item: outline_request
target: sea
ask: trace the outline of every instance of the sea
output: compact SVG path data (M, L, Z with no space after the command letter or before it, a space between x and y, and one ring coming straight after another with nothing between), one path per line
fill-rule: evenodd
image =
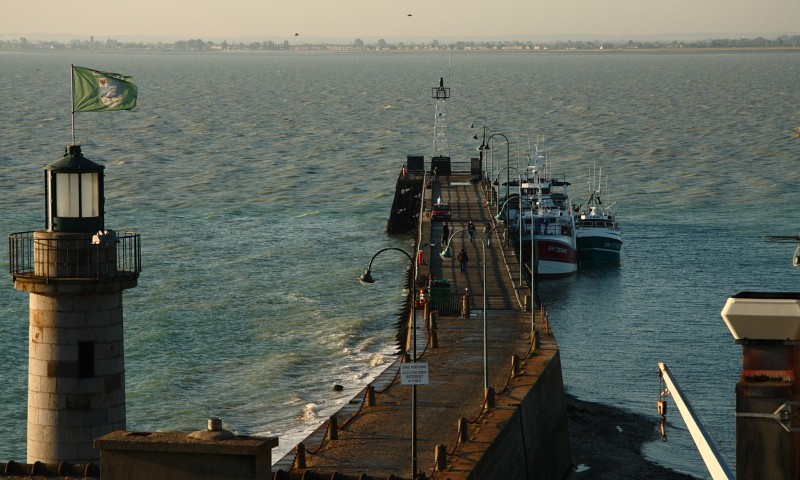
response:
M510 141L491 142L494 161L523 165L537 138L546 145L551 170L571 182L573 200L587 196L589 185L602 168L605 202L617 201L624 242L619 266L582 270L574 277L542 283L539 289L561 351L565 389L580 399L609 405L658 420L656 405L661 387L656 363L665 362L730 462L735 464L735 385L741 369L741 347L735 344L719 314L728 297L743 291L797 291L799 276L791 261L796 244L768 242L764 236L797 235L800 140L789 130L800 123L799 52L575 52L563 53L331 52L103 53L65 51L42 53L0 52L0 231L6 234L45 228L43 166L60 158L74 133L86 157L105 166L106 228L141 232L142 270L137 287L124 292L127 429L138 431L192 431L205 428L207 416L221 416L225 427L241 434L278 436L281 441L272 458L279 458L350 399L397 356L395 335L409 260L389 250L374 258L371 287L355 281L376 253L384 247L412 248L412 238L385 234L397 176L408 154L432 155L435 107L431 92L441 79L452 90L446 108L448 146L454 162L476 157L482 134L503 133ZM28 328L28 298L7 279L0 291L0 461L25 461ZM70 64L130 75L140 91L136 110L80 114L70 115ZM646 444L643 453L658 464L705 479L709 475L673 403L667 417L667 440ZM0 268L8 271L8 255L0 255Z

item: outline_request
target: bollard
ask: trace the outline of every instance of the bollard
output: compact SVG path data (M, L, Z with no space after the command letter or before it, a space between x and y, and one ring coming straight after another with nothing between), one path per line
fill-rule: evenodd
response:
M423 318L427 320L429 315L429 310L430 306L429 302L426 302L424 305L423 314Z
M495 393L493 388L492 387L488 387L485 392L485 398L486 408L487 410L495 408Z
M376 404L375 391L373 386L372 385L368 385L366 395L365 406L370 407L375 406Z
M530 354L531 355L532 355L536 354L538 349L539 343L539 337L538 330L534 329L533 334L531 339Z
M466 418L460 417L458 421L458 443L464 443L468 441L468 435L469 433L468 428L468 424Z
M529 294L525 294L523 298L524 311L529 312L531 311L531 297Z
M461 316L464 318L468 318L470 314L470 296L468 292L462 296L461 309Z
M429 330L436 330L437 326L438 314L438 310L434 310L430 312L428 320L428 326Z
M434 458L435 466L435 471L444 471L447 467L447 454L445 445L439 444L435 446Z
M511 358L512 372L512 376L517 376L520 374L520 370L519 357L515 354L513 354Z
M436 331L435 329L430 331L431 347L432 348L437 348L439 347L437 330Z
M338 422L336 416L331 416L329 420L328 429L328 439L332 441L338 440Z
M410 355L408 352L404 352L402 358L402 362L400 363L410 363Z
M295 459L292 468L295 469L302 469L306 468L306 457L305 453L306 453L305 447L303 443L299 443L296 447Z
M288 472L285 471L281 469L278 469L278 470L274 472L273 479L274 480L289 480L290 478Z

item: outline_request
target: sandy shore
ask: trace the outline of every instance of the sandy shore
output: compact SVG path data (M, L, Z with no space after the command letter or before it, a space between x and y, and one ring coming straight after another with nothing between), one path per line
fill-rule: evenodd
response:
M676 472L646 460L641 452L642 444L658 439L656 415L650 418L597 403L585 402L566 394L570 439L574 463L577 467L571 478L583 480L594 479L621 480L664 479L689 480L697 478Z

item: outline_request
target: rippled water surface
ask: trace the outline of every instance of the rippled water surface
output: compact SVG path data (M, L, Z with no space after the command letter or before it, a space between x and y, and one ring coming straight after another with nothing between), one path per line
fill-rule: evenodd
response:
M789 262L794 246L763 242L762 235L796 235L800 142L792 142L790 128L800 123L796 92L800 55L791 53L673 54L261 54L200 55L0 54L0 167L0 231L7 233L43 228L44 222L42 166L59 158L70 139L69 64L132 74L141 94L136 112L76 113L76 135L87 157L106 166L106 226L142 232L143 271L137 288L124 292L128 429L196 431L213 414L241 433L280 435L279 456L338 408L394 358L394 330L407 262L402 255L380 255L372 272L381 281L367 289L355 281L375 252L386 246L408 247L411 239L384 235L397 173L407 154L431 155L434 111L430 92L442 75L453 90L448 109L451 156L461 162L475 155L474 134L502 132L510 139L511 163L524 156L537 134L546 136L551 165L573 182L572 196L582 196L595 164L609 179L607 200L617 200L625 243L619 268L588 271L540 286L562 351L565 384L578 398L615 405L654 417L659 384L655 362L666 361L724 450L734 457L734 387L740 368L740 353L718 314L728 296L744 290L796 290L797 277ZM28 294L14 290L10 280L0 291L0 380L0 459L25 459ZM671 410L669 442L648 445L647 455L668 466L702 477L708 476L675 409ZM502 143L492 145L495 156L505 152ZM7 272L7 254L0 261Z

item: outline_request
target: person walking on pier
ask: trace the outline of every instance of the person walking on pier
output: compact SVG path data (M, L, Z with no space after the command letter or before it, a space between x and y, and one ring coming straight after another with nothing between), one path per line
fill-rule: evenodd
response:
M458 262L459 260L461 274L465 274L468 260L468 256L466 251L462 248L458 254L457 257Z
M447 223L448 222L444 222L442 229L442 237L441 244L442 246L446 246L447 242L449 239L449 227Z
M494 228L494 227L491 222L487 222L485 227L484 228L484 234L487 238L487 245L490 245L491 241L491 236L490 234Z
M470 220L467 227L467 231L469 236L469 239L470 243L473 243L476 230L474 223Z

